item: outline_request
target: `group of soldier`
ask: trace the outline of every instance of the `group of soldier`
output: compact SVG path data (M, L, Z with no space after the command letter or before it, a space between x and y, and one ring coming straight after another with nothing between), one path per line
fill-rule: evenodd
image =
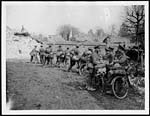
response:
M125 53L125 48L122 46L120 44L115 52L113 47L106 47L105 50L105 54L102 54L101 50L102 51L100 46L90 47L87 49L82 53L80 51L80 46L76 45L73 49L69 49L69 47L67 47L65 51L64 49L63 51L62 46L58 46L58 48L55 52L53 49L51 45L49 45L45 50L42 44L39 50L37 50L37 46L30 52L31 57L30 61L32 62L34 57L36 59L37 59L37 55L39 55L40 61L40 63L44 65L49 64L53 65L53 60L55 55L56 57L56 63L58 67L62 61L65 65L69 60L69 66L67 70L68 72L71 71L72 67L76 65L78 70L80 66L80 63L84 62L88 62L89 66L89 68L93 69L90 76L89 80L91 80L92 77L94 77L95 71L95 67L99 65L103 67L107 66L120 66L122 67L126 65L128 57L127 57ZM89 90L95 90L88 81L87 88Z
M49 47L44 48L44 47L42 44L38 50L36 45L30 53L30 57L31 56L30 62L33 62L33 58L36 62L36 63L40 63L44 65L48 64L46 65L51 64L52 66L54 57L55 53L56 55L56 59L57 57L56 65L59 61L59 56L64 53L66 53L68 49L68 47L66 51L63 51L62 47L60 45L57 50L58 51L53 51L53 49L51 45L47 46ZM38 58L39 55L39 60Z

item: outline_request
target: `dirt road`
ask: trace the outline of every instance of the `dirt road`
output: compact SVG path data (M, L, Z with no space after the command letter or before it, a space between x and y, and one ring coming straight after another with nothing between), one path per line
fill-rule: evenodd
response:
M13 110L24 110L41 109L45 110L56 109L65 109L80 110L84 109L93 110L93 109L98 110L128 110L133 109L137 110L144 109L144 98L132 92L129 93L128 97L122 100L117 100L114 96L110 95L104 95L100 92L91 92L79 88L84 85L84 78L75 73L67 72L64 71L64 69L61 69L49 67L44 67L39 64L39 65L28 63L25 61L7 61L7 73L7 97L12 99L14 103L13 104Z

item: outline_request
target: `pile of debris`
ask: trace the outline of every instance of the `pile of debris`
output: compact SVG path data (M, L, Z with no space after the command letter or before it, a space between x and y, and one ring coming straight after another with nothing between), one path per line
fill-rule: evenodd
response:
M29 36L16 35L14 30L7 26L6 31L6 58L11 59L9 58L23 59L27 59L31 56L29 54L32 49L33 49L35 45L39 46L39 43L28 35Z

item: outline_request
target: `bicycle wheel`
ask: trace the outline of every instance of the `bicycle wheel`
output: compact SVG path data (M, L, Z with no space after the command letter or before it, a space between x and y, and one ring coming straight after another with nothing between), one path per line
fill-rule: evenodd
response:
M112 81L112 86L113 94L114 94L116 98L120 99L124 99L127 95L128 94L128 90L129 86L127 80L120 76L115 77Z

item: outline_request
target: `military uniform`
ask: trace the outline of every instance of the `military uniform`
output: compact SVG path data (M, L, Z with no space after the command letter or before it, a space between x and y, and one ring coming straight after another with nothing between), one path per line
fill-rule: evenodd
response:
M79 63L80 61L80 66L81 70L85 65L82 64L85 64L87 63L87 65L90 61L91 63L91 58L92 52L90 50L86 50L82 55L80 58Z
M113 65L110 67L108 68L111 70L108 70L107 77L108 78L112 78L111 75L114 74L125 74L125 72L124 68L127 64L127 57L124 52L124 48L120 47L122 48L118 47L120 48L118 49L120 53L120 56L117 58L118 59L113 61ZM110 80L108 79L108 83L111 79Z
M125 53L125 48L120 45L118 47L118 54L117 61L114 62L118 63L123 67L127 65L127 60L128 58Z
M31 56L30 62L32 62L35 57L36 62L38 62L37 53L38 55L37 46L35 46L35 48L30 52L30 56Z
M57 48L56 60L57 58L56 64L58 64L59 66L60 62L60 58L63 53L63 50L60 45L58 49Z
M43 64L45 60L45 50L42 45L41 48L39 50L40 60L41 64Z
M75 46L77 47L71 50L71 55L72 55L70 59L70 65L68 69L69 72L76 63L77 63L78 66L76 67L79 68L79 53L78 46Z
M96 46L95 49L95 51L91 54L90 61L88 64L88 69L90 69L90 73L87 81L87 86L89 86L91 90L96 90L93 88L95 85L95 83L96 81L94 77L95 77L96 71L97 70L96 67L100 62L100 55L98 53L99 46ZM94 80L94 84L93 82Z
M128 57L124 54L126 53L122 53L120 57L118 57L118 58L115 62L120 64L121 67L127 66L127 61Z
M65 51L65 64L67 64L68 59L69 61L70 55L70 51L68 47Z
M63 52L63 50L60 46L57 50L58 53Z
M79 54L79 49L77 48L74 49L74 54L78 56Z
M47 64L51 63L52 65L52 50L51 46L50 46L46 48L45 53L45 61L46 59L45 64L47 60Z
M98 64L100 60L99 54L95 52L93 52L92 57L92 62L94 66Z
M105 49L106 53L105 58L108 62L110 64L112 64L114 59L113 49L114 48L110 47Z
M107 80L109 80L110 76L109 78L109 74L113 71L109 70L113 67L114 56L113 52L113 48L111 47L107 47L109 48L105 48L106 53L104 57L105 57L106 63L106 75L104 79Z

